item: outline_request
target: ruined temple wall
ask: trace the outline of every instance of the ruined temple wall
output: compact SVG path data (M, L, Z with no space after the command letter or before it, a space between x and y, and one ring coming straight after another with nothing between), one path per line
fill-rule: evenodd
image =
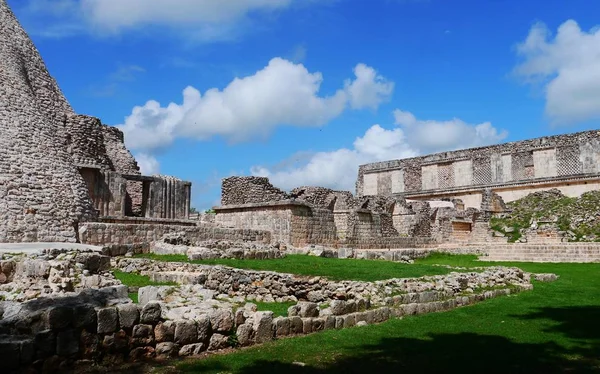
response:
M130 152L125 146L124 141L124 135L122 131L114 127L102 125L103 139L104 148L114 170L119 173L127 175L141 175L139 167L136 160ZM142 212L143 186L140 182L132 181L127 181L126 192L127 190L126 211L126 215L141 216Z
M554 136L490 146L435 154L414 158L374 163L360 166L356 187L358 196L402 194L411 198L428 198L442 194L461 194L470 189L509 186L545 181L564 181L568 179L596 177L600 175L600 131L588 131L578 133ZM468 206L475 206L477 201L473 198L468 201Z
M271 232L272 239L276 242L291 243L292 239L291 231L292 211L291 207L281 206L273 206L275 207L255 208L244 208L229 210L225 212L217 210L214 222L224 227L235 228L245 228L257 230L265 230Z
M229 177L222 181L221 203L223 206L274 202L289 199L289 194L275 187L269 182L268 178L262 177Z
M66 116L71 115L73 111L55 81L50 75L38 51L9 8L5 0L0 0L0 242L12 242L51 241L72 242L76 240L75 226L77 222L93 218L93 211L84 180L73 163L71 156L68 152Z

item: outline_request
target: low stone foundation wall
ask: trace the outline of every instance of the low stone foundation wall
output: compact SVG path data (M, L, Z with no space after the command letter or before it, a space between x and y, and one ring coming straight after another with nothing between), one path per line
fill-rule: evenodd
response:
M187 226L168 225L158 224L128 224L106 223L87 223L80 226L79 233L80 241L85 244L98 245L126 245L155 242L160 240L166 234L183 232L188 239L193 242L198 242L208 240L220 240L251 241L269 243L271 242L271 233L266 231L217 227L211 225Z
M112 281L106 271L108 259L100 255L61 251L51 254L55 260L45 260L43 253L31 258L12 257L9 261L16 270L8 273L12 283L22 276L33 277L41 284L57 285L52 294L23 301L0 301L0 356L3 373L30 371L41 372L60 372L75 366L82 368L97 364L109 365L145 359L183 357L226 348L264 343L282 337L383 322L391 318L447 310L495 297L531 289L531 275L516 268L494 267L479 272L459 273L413 279L392 279L375 282L332 281L322 278L183 263L167 263L135 258L112 258L112 266L126 272L139 272L156 281L177 281L181 286L144 287L139 289L140 304L134 304L127 297L128 287L120 285L103 286L95 283L78 292L56 282L66 280L65 264L83 269L79 279L98 271L100 278ZM249 300L269 302L294 301L298 303L289 308L286 316L275 318L273 312L258 310ZM49 273L49 281L43 277Z
M494 245L486 244L462 246L463 247L444 246L433 249L433 251L457 254L475 254L481 256L479 260L488 261L511 261L534 262L564 262L579 263L600 262L600 243L549 243L543 244L516 243L512 244L500 244Z

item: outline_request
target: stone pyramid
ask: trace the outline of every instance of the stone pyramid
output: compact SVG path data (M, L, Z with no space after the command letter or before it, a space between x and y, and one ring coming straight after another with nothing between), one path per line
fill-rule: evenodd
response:
M85 182L78 168L82 163L92 167L109 169L128 174L140 174L135 160L123 145L122 133L117 129L102 125L97 118L76 115L55 81L50 75L37 49L5 1L0 0L0 242L75 242L77 237L76 228L79 222L94 219L96 213Z

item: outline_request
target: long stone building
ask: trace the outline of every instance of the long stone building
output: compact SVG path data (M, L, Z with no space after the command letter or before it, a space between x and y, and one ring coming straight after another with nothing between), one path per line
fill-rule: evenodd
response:
M357 196L401 196L407 199L417 200L462 199L466 207L480 208L485 190L491 190L501 196L505 202L513 201L534 192L557 187L565 195L575 197L585 192L600 189L600 131L587 131L571 134L545 137L484 147L446 152L405 159L373 163L360 166L356 186Z

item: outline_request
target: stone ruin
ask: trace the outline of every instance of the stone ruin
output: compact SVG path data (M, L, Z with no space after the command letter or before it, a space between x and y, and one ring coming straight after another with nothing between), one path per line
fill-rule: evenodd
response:
M222 205L214 208L215 212L214 222L224 227L239 228L249 228L269 231L274 239L294 246L319 245L338 248L343 247L359 249L425 248L449 242L483 242L506 241L506 239L494 237L486 225L493 213L507 210L500 196L491 191L486 194L481 209L465 208L461 199L444 199L428 201L408 200L401 196L368 196L356 197L347 191L337 191L320 187L298 187L288 193L275 187L265 177L231 177L223 180L221 200Z
M191 184L171 177L142 176L136 161L124 145L123 133L116 128L104 125L97 118L76 114L49 73L39 53L5 2L0 0L0 128L0 242L78 242L80 224L106 219L115 220L130 217L153 219L186 219L189 214Z
M299 187L287 193L271 185L265 177L234 177L223 180L222 205L211 214L190 220L191 184L171 176L142 176L136 161L124 144L123 133L93 117L76 114L47 70L40 55L4 0L0 0L0 229L0 358L4 372L59 372L75 367L86 369L95 364L111 365L138 359L181 357L232 347L263 343L281 337L382 322L391 318L450 309L493 297L531 289L531 279L554 280L554 275L533 275L514 268L497 267L416 279L392 279L375 282L333 281L323 278L184 263L165 262L133 257L141 253L184 255L189 260L239 259L276 259L291 254L309 254L323 257L370 259L409 262L449 243L498 242L506 239L492 236L486 226L489 216L505 209L501 195L492 190L482 194L482 205L472 208L469 200L454 196L421 200L400 194L348 192L318 187ZM170 286L127 287L115 275L115 270L149 277L153 282L174 284ZM293 302L286 316L275 317L272 311L258 311L255 302ZM445 249L455 253L479 253L477 248ZM366 190L374 189L364 168ZM140 303L133 303L128 294L137 292Z

